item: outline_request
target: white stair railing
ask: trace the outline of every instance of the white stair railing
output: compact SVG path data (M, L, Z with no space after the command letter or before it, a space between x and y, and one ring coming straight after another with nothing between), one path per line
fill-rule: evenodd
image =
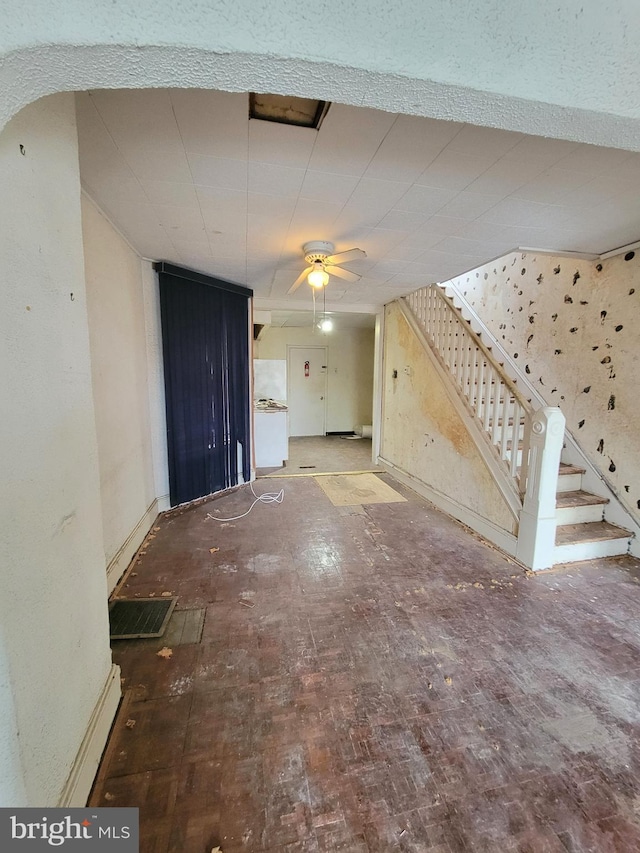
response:
M403 300L442 367L449 373L462 400L481 427L505 473L512 479L524 504L524 511L520 513L517 555L521 561L535 570L552 566L555 543L555 488L563 440L565 419L560 409L548 407L535 410L492 354L490 349L472 329L457 307L438 285L431 285L409 294Z
M534 410L482 341L472 330L453 303L438 286L434 285L414 292L404 298L436 354L453 379L461 396L487 435L508 475L515 480L521 495L525 494L528 469L529 454L524 452L528 430Z

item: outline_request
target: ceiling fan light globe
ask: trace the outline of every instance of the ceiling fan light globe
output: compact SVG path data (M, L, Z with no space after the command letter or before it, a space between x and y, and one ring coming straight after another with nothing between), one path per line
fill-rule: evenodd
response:
M308 283L315 288L320 289L327 285L330 276L323 270L319 269L313 269L308 276Z
M322 320L319 325L320 329L324 332L328 332L332 331L333 327L333 321L328 318Z

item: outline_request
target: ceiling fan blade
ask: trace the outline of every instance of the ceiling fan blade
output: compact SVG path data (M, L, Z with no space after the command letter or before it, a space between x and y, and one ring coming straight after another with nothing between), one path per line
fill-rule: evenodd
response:
M350 282L356 282L360 280L362 276L339 266L331 265L327 266L326 270L330 275L338 277Z
M307 267L298 277L288 291L287 295L293 294L299 287L303 282L307 276L312 270L312 267Z
M325 263L332 265L336 264L340 264L354 260L366 258L366 252L358 248L354 248L349 250L329 256L325 259Z

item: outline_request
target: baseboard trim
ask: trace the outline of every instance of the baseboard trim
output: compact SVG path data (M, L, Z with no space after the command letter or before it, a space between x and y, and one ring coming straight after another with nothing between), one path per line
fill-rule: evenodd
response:
M84 807L87 802L121 698L120 666L112 665L91 717L87 730L58 803L60 808Z
M415 477L382 457L378 457L378 465L403 484L431 502L438 508L470 528L509 555L515 558L517 547L517 537L484 518L472 510Z
M169 506L164 507L165 497L155 498L107 566L107 572L108 594L110 595L123 575L153 524L159 513Z
M158 513L165 512L171 508L170 497L168 494L161 496L157 498L157 509Z

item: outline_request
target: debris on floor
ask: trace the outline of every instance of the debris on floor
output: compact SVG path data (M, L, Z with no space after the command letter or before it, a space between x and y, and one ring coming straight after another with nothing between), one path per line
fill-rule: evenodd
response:
M128 597L154 591L162 606L161 591L172 587L179 594L181 611L162 639L114 643L113 656L128 686L89 805L140 808L141 850L217 853L224 851L495 851L640 851L640 677L640 586L640 562L627 557L525 581L525 572L410 491L388 479L407 501L336 508L315 479L305 477L288 482L288 500L277 514L248 516L236 529L215 527L223 559L211 557L210 501L160 520L161 531L129 582ZM382 539L389 546L384 556L376 545Z

